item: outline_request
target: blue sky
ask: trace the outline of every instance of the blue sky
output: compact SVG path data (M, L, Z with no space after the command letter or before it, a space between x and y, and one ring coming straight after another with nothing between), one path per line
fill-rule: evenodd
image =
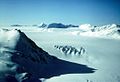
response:
M55 22L59 22L67 24L78 24L89 23L95 25L111 24L113 23L120 24L120 0L0 0L0 25L18 24L28 24L32 25L33 24L37 24L42 22L49 23Z

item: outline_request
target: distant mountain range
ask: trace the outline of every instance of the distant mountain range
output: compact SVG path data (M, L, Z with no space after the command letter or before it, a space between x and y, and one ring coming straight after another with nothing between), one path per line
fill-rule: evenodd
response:
M32 25L33 27L46 28L63 28L76 27L80 27L77 25L70 24L66 25L61 23L53 23L49 24L42 23L38 24ZM9 25L12 27L18 27L31 26L29 25L22 25L18 24Z
M93 26L89 24L83 24L85 25L80 25L79 28L80 29L85 32L80 33L82 32L78 32L75 34L80 35L93 36L100 36L103 37L101 36L110 37L108 36L116 38L120 38L120 25L114 24L105 25L101 26Z
M21 25L17 24L15 25L11 25L11 27L19 27L21 28L30 27L28 28L33 27L41 28L43 29L39 31L41 32L45 32L43 31L50 32L56 31L58 32L62 31L63 32L69 32L70 34L77 35L89 36L102 37L107 37L120 38L120 25L115 24L111 24L100 26L94 26L90 24L82 24L78 26L79 25L68 24L68 25L60 23L53 23L49 24L41 23L41 24L29 26L30 25Z

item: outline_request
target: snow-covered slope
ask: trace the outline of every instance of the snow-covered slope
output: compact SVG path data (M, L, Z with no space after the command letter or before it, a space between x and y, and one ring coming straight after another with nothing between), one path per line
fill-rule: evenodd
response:
M71 34L78 35L90 36L94 37L98 37L111 38L120 39L120 25L112 24L101 26L93 26L89 24L82 24L84 25L80 25L79 28L81 31L75 31L71 32Z
M19 28L24 32L22 32L19 30L9 30L5 29L0 30L0 82L6 82L6 78L8 82L12 82L18 80L19 82L27 80L27 82L42 82L38 79L44 80L44 82L96 82L119 82L120 80L120 62L119 64L120 56L120 50L119 52L120 46L120 41L115 39L107 39L91 37L81 36L75 36L68 33L70 32L79 31L82 33L80 28L57 29L56 29L51 32L44 31L34 28L27 28L23 29ZM78 56L75 53L84 51L85 48L85 53ZM62 52L64 55L67 51L67 56L62 55ZM113 24L113 28L117 28ZM69 51L73 52L70 55ZM96 28L96 33L97 31L97 26ZM13 28L8 28L11 29ZM98 70L93 70L96 69Z
M79 26L79 30L80 29L85 32L88 31L90 31L95 27L89 24L83 24Z
M70 34L66 34L66 31L65 33L61 31L57 32L53 31L53 32L31 33L26 33L27 35L28 36L33 40L46 51L51 54L61 59L68 60L66 61L74 62L80 64L84 64L93 68L97 69L96 72L88 74L88 73L85 74L81 73L63 74L60 76L53 77L49 79L48 79L44 82L119 82L120 80L120 62L119 64L120 56L120 50L119 52L120 46L120 41L115 39L106 39L93 37L79 36L75 36ZM85 49L85 53L84 54L80 56L76 56L76 55L71 56L71 54L67 55L69 56L64 56L64 52L62 55L61 50L62 49L67 45L68 45L67 48L76 49L80 49L78 48L82 47ZM59 48L62 44L62 48L60 50L60 51L55 48L54 45L58 45ZM67 70L73 69L75 67L69 67ZM55 66L55 71L60 67ZM75 48L68 47L71 46ZM37 37L35 36L39 36L39 38ZM50 38L45 38L48 37ZM63 67L65 66L60 66ZM74 50L73 51L74 53ZM65 65L66 67L66 64Z
M59 59L55 57L50 55L45 51L41 48L40 48L29 38L22 32L19 30L15 30L1 29L0 32L0 68L0 82L36 82L42 82L38 79L45 78L50 78L54 76L62 75L63 74L80 73L93 73L95 69L87 67L86 65L79 64L66 61L62 60ZM72 69L67 69L70 68L73 67ZM53 69L58 68L55 70Z
M26 74L32 74L33 76L37 73L35 72L39 72L38 70L40 69L38 65L44 64L48 64L52 59L54 57L47 55L49 54L40 48L30 39L22 32L19 30L14 30L0 29L0 82L7 82L8 78L10 79L10 77L15 78L20 82L22 82L23 78L20 77L25 77ZM14 78L14 81L12 81L12 78L11 81L8 82L13 82L16 80ZM35 70L34 72L32 71ZM31 67L32 66L34 67Z

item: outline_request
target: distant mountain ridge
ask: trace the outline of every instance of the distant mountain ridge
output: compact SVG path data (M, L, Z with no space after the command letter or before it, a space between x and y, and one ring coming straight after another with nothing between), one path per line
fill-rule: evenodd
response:
M116 39L120 38L120 25L114 24L105 25L101 26L93 26L89 24L82 24L84 25L80 25L79 28L81 30L75 31L70 32L75 35L80 35L89 36L102 37L109 37L116 38Z
M36 31L45 32L64 32L68 33L69 32L70 34L77 35L91 36L96 37L109 37L107 38L111 37L116 39L120 39L120 25L116 24L111 24L99 26L95 26L90 24L82 24L78 26L79 25L68 24L68 25L60 23L53 23L49 24L41 23L42 24L35 25L30 27L30 26L15 24L17 25L12 25L13 28L17 27L21 29L21 27L31 28L34 27L39 28L41 29L36 29Z

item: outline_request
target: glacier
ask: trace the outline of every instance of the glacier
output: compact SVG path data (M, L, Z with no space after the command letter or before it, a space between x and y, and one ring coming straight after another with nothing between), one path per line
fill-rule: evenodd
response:
M119 71L120 73L120 66L119 62L120 58L120 50L119 52L120 46L120 36L119 34L120 26L116 24L112 24L100 26L95 26L88 24L86 24L81 26L74 28L75 27L65 28L39 28L38 26L34 26L10 27L1 27L0 32L0 82L4 82L9 81L20 82L24 81L29 82L61 82L59 81L66 82L118 82L120 81L120 76ZM81 47L85 49L85 52L80 54L80 56L78 56L76 51L78 50L78 53ZM88 29L84 29L85 26ZM80 51L83 52L83 50ZM19 29L21 30L16 30ZM68 53L71 52L73 53Z
M93 73L95 69L87 67L86 65L74 63L59 59L57 57L50 55L45 51L41 48L36 45L32 40L25 35L25 33L24 33L19 30L15 29L11 30L5 29L1 29L0 32L1 36L0 37L0 81L3 82L10 82L8 81L17 82L41 82L41 80L39 79L43 78L47 79L52 77L57 76L64 74L81 73ZM72 69L68 69L72 67L74 68Z

